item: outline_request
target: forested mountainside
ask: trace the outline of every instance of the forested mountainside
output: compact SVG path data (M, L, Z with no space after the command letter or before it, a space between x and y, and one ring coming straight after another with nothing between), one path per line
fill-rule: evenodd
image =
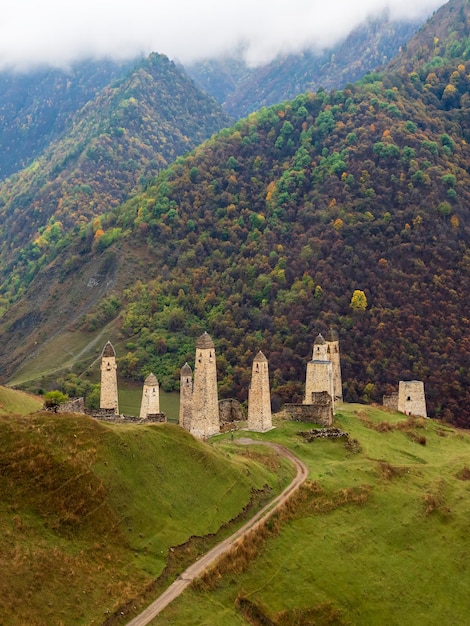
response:
M299 399L315 334L336 326L341 339L345 400L379 400L401 380L413 378L425 380L430 414L470 427L469 322L467 296L470 286L470 148L470 62L453 58L438 67L423 65L418 71L371 75L341 91L320 91L259 112L223 131L147 183L143 191L96 223L87 224L65 239L47 240L41 261L25 255L33 276L40 265L49 262L19 303L4 315L0 359L4 378L35 345L47 342L46 324L95 332L120 312L118 349L120 374L140 378L152 370L167 389L176 387L184 360L192 361L195 337L206 329L216 340L221 395L246 398L253 356L262 348L269 360L274 401ZM101 264L112 277L105 299L79 317L79 285ZM68 302L59 299L62 292L75 293ZM353 297L355 291L363 292L365 299Z
M46 67L23 72L4 71L0 72L0 180L25 167L45 149L51 141L58 138L70 124L75 113L96 96L98 92L118 76L125 74L131 68L131 62L120 63L109 60L93 61L79 62L71 68L63 69Z
M26 261L39 261L52 240L57 242L66 231L118 205L135 189L142 178L154 175L177 157L193 148L216 131L228 124L229 119L213 99L199 91L191 80L163 55L152 54L149 58L141 62L124 77L107 86L77 113L69 130L62 139L55 142L27 168L14 175L0 186L0 280L27 282L30 273Z
M387 66L387 71L394 71L401 69L411 72L430 62L435 66L445 63L447 59L470 59L470 0L450 0L439 9L422 27L400 52Z
M309 51L279 57L270 63L256 68L250 68L241 60L241 56L210 60L194 64L185 68L188 73L202 89L216 98L223 106L227 113L238 119L261 108L293 98L302 93L323 88L328 89L344 87L348 82L356 81L373 69L384 65L396 55L402 45L406 43L416 31L420 24L407 22L393 22L385 15L380 18L369 20L356 29L342 42L331 49L316 53Z

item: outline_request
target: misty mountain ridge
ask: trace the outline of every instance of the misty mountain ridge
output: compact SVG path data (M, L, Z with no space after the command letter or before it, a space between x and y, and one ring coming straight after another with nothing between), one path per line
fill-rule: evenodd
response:
M224 110L235 118L241 118L260 108L291 99L307 91L315 92L320 88L329 89L343 88L347 83L356 81L369 71L385 65L393 58L418 29L422 22L403 22L391 21L386 12L381 18L369 19L351 32L343 41L331 48L321 51L306 50L302 53L279 56L270 63L253 68L248 67L244 61L242 51L238 54L219 59L211 59L186 66L186 70L199 86L222 103Z

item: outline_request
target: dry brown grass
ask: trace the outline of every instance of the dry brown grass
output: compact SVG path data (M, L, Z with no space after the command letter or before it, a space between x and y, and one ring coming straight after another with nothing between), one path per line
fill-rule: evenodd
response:
M455 475L457 479L465 481L470 480L470 468L466 466L465 466L455 474Z

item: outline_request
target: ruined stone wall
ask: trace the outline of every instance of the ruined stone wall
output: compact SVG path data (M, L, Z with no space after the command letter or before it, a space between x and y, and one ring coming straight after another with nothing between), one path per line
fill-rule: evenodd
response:
M311 400L311 404L286 404L285 409L290 419L297 421L307 422L320 424L324 426L331 426L333 422L333 405L331 395L327 392L312 392Z
M95 410L86 410L85 412L92 417L101 421L111 422L116 424L125 423L142 424L167 422L166 413L160 413L148 415L144 420L137 416L121 415L117 415L113 409L97 409Z
M383 406L391 410L397 411L398 409L398 392L393 392L392 394L383 396Z
M248 430L263 432L272 429L272 418L268 365L268 361L261 351L255 358L253 363L251 383L248 398Z
M229 423L237 421L242 421L246 420L245 412L241 404L238 400L232 398L230 399L224 399L219 401L219 415L220 423L223 424Z
M81 414L85 413L85 404L84 399L82 396L81 398L71 399L66 402L60 403L57 408L57 412L64 413L81 413Z
M410 415L425 417L427 417L427 414L425 398L424 383L421 381L399 381L398 402L398 411Z

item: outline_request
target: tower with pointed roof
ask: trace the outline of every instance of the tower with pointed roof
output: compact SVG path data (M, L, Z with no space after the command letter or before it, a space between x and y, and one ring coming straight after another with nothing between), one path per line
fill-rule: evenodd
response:
M190 431L196 438L205 439L220 432L220 423L219 418L216 362L215 347L212 339L206 332L196 340L196 347L191 421L190 424Z
M117 414L119 413L118 404L117 370L115 349L109 341L108 341L103 349L101 361L101 379L100 402L100 408Z
M180 397L179 420L179 425L186 430L190 431L192 408L193 387L192 372L191 368L186 361L180 372Z
M326 391L331 396L332 406L334 402L333 375L332 361L329 359L328 350L328 344L320 333L316 338L314 342L312 359L307 365L305 393L304 404L313 404L313 394Z
M260 350L253 361L251 383L248 396L248 430L263 432L272 429L272 420L270 390L269 381L268 360Z
M152 373L145 379L144 384L140 412L140 418L145 419L150 415L160 414L159 389L159 383L157 377Z
M342 382L340 356L339 339L338 332L334 329L330 329L326 335L327 355L332 364L334 402L343 402Z

